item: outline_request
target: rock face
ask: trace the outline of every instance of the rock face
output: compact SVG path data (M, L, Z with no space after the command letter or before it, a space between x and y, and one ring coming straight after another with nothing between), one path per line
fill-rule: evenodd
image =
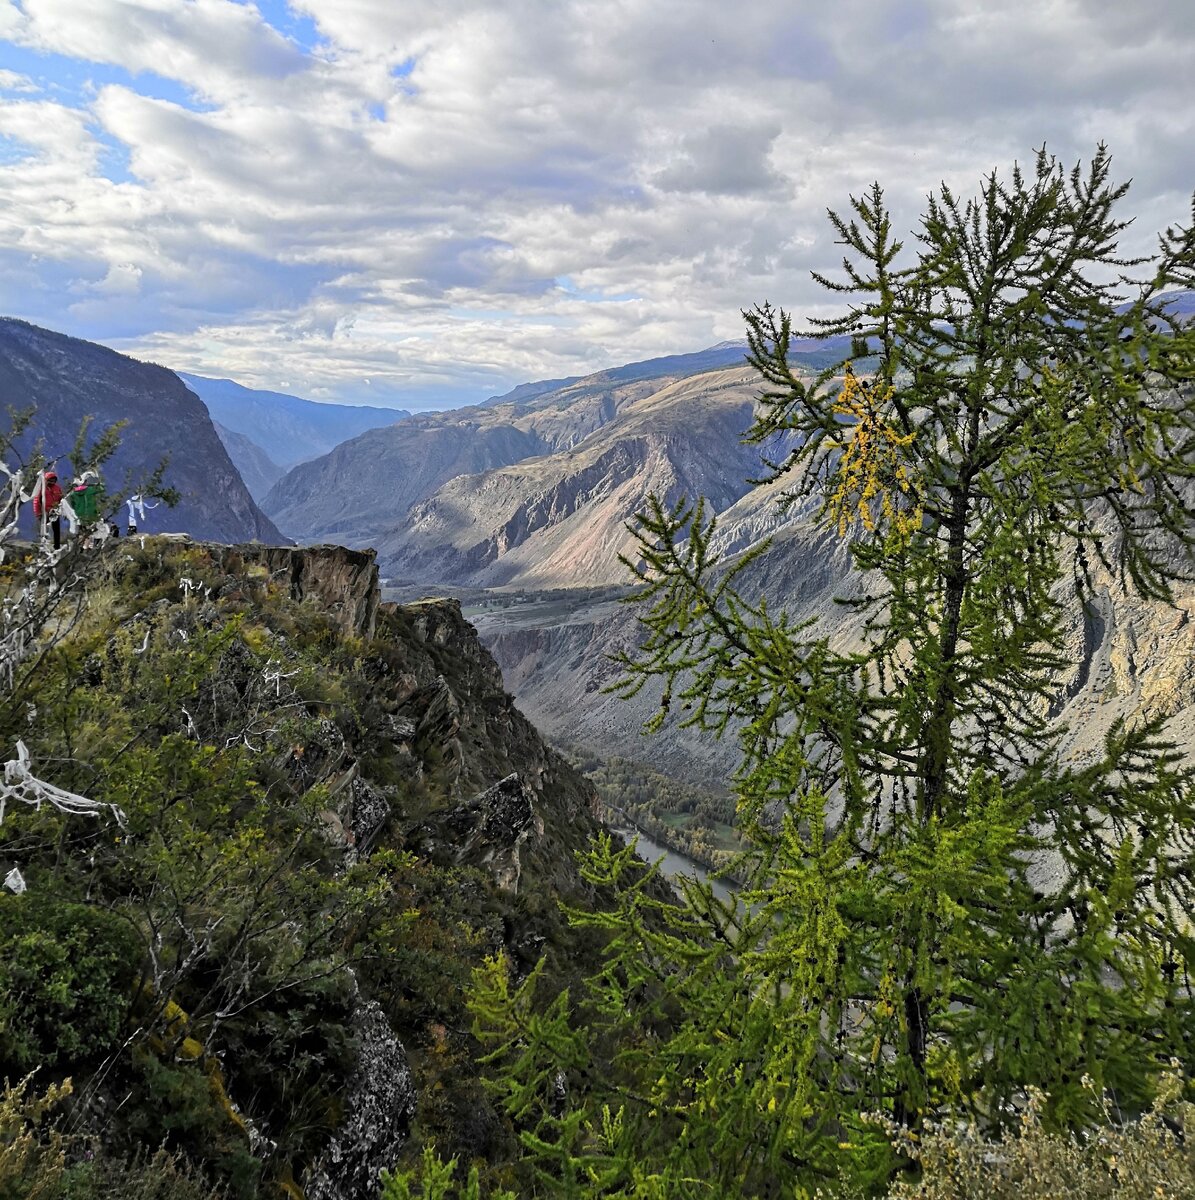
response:
M326 1152L304 1177L304 1189L307 1200L351 1200L376 1194L379 1171L393 1167L407 1139L416 1108L415 1082L403 1046L395 1036L378 1004L371 1001L359 1004L353 1017L360 1044L357 1066L343 1099L344 1120L329 1142Z
M266 566L272 576L285 581L291 598L300 602L309 597L323 610L333 615L344 633L368 638L374 636L380 599L377 569L373 552L352 550L337 545L323 545L297 550L285 547L242 548L242 553Z
M161 367L143 363L101 346L10 319L0 319L0 403L20 411L33 406L35 414L30 428L16 441L17 451L26 455L39 437L49 458L57 460L60 473L70 474L69 453L84 417L94 418L93 433L125 420L119 448L103 469L109 490L135 490L164 457L170 459L164 482L180 490L181 502L172 510L160 507L149 514L148 529L180 531L202 538L225 542L256 540L279 543L286 540L256 505L219 439L204 404L171 372Z
M421 845L434 860L459 863L472 861L490 872L500 890L517 894L522 868L520 848L531 838L542 838L545 830L543 818L537 810L535 794L515 772L465 803L407 835L412 843Z
M373 545L381 534L401 520L408 507L458 474L478 472L538 454L548 448L534 433L492 415L502 410L463 409L443 414L419 414L389 428L370 431L340 445L324 457L295 467L264 498L262 506L301 541L333 539L355 546Z
M523 407L503 406L413 418L390 430L376 431L338 448L331 456L290 472L264 502L286 528L303 538L321 532L376 545L383 573L395 581L434 586L553 588L616 583L626 578L618 556L632 547L625 523L654 494L671 503L683 495L706 495L717 511L739 500L759 466L759 450L741 445L741 434L751 422L756 388L746 368L734 367L681 379L668 378L602 385L580 384L538 398ZM368 474L395 483L381 493L371 490L368 510L352 478ZM315 503L330 504L330 512L318 519L305 515Z
M740 368L676 382L624 406L614 418L571 449L479 475L457 477L410 510L404 523L378 540L379 558L386 573L395 579L432 580L444 586L548 588L602 585L626 581L626 571L618 557L633 548L625 523L654 494L670 505L684 495L706 495L716 511L726 508L744 493L748 476L758 471L758 450L741 446L741 433L751 423L755 385Z

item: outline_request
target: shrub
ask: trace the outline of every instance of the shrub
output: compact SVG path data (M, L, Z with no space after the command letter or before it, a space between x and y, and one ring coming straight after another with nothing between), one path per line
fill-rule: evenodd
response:
M462 1188L453 1183L458 1161L454 1157L445 1164L436 1153L433 1145L425 1146L419 1170L408 1172L381 1171L381 1200L479 1200L482 1193L477 1168L472 1167ZM514 1194L506 1191L493 1191L491 1200L515 1200Z
M131 923L108 911L88 905L58 901L31 891L0 904L0 1060L19 1070L87 1059L105 1052L118 1040L128 1011L132 982L140 960L140 941Z
M184 1158L161 1149L151 1155L141 1152L128 1162L105 1155L77 1164L66 1172L57 1195L62 1200L223 1200L225 1193L212 1188Z
M72 1091L69 1079L61 1085L52 1085L41 1095L30 1095L28 1077L14 1085L6 1083L0 1098L0 1200L50 1200L58 1195L58 1184L63 1172L65 1157L62 1136L55 1129L44 1135L41 1128L48 1111Z

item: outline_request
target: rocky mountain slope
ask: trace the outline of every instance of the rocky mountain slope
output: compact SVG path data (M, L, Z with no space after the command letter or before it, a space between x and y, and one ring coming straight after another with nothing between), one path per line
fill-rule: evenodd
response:
M599 593L591 600L579 592L571 602L515 604L482 610L473 618L521 706L542 730L561 741L644 761L711 786L724 783L739 760L732 736L717 741L680 727L677 713L657 736L641 737L642 725L653 713L659 696L650 687L628 702L602 691L617 675L609 654L634 645L638 637L634 607ZM1083 761L1096 753L1113 721L1170 712L1170 737L1195 759L1195 585L1178 585L1174 605L1140 600L1105 570L1094 571L1095 595L1087 611L1073 599L1068 603L1067 644L1071 667L1060 679L1052 710L1070 728L1062 744L1065 754ZM795 621L813 617L836 645L845 650L861 645L860 617L834 600L859 594L863 582L852 569L845 543L812 522L809 511L780 512L773 487L751 491L721 513L713 547L732 559L769 537L773 545L740 576L740 589L750 598L766 596L773 611L783 607Z
M390 425L409 415L405 409L321 403L282 393L250 388L228 379L219 379L180 372L179 376L205 403L214 420L251 441L271 460L285 469L326 453L340 443L367 430Z
M263 499L263 506L285 527L299 531L300 541L336 540L355 547L374 545L404 514L411 505L457 475L478 472L538 454L546 448L536 433L511 420L479 418L483 410L469 408L441 414L417 414L393 426L368 432L340 445L322 458L293 468Z
M70 1128L93 1136L87 1158L108 1163L165 1140L239 1198L306 1195L307 1200L351 1200L375 1193L378 1174L427 1138L467 1161L499 1161L514 1148L509 1129L481 1087L464 995L472 967L503 951L517 979L545 955L547 976L561 989L596 965L596 939L568 928L557 901L590 907L596 894L578 873L573 854L598 830L592 788L546 745L511 700L493 660L451 599L401 607L381 603L373 554L342 549L179 544L152 537L109 546L86 561L88 601L35 682L40 721L29 725L26 692L0 702L0 744L21 735L42 778L123 810L120 822L13 805L6 817L0 867L19 870L28 890L0 902L0 985L10 1003L0 1033L0 1071L17 1078L32 1067L75 1081ZM48 938L77 948L77 974L53 956L31 968L26 956Z
M159 508L150 514L149 529L176 530L219 541L285 540L255 503L220 440L202 403L171 371L138 361L101 346L12 319L0 319L0 406L36 410L30 427L16 443L18 451L26 455L39 440L66 480L71 470L68 455L84 417L94 417L93 434L119 421L127 421L117 452L103 469L109 490L126 490L148 477L163 458L170 458L164 482L182 493L176 509Z
M527 384L477 406L440 413L420 414L386 430L376 430L345 443L326 456L293 469L263 500L263 506L289 535L303 542L334 538L355 546L378 545L402 526L411 506L431 497L440 487L461 475L475 475L543 455L574 449L629 407L679 381L717 368L742 366L744 347L736 342L693 354L672 356L630 364L578 379ZM383 556L383 571L390 569Z
M647 390L639 383L613 389L610 398L615 415L570 448L476 475L460 475L411 507L404 522L379 536L376 545L385 570L392 578L446 586L548 588L590 586L622 582L627 576L618 556L633 547L625 523L654 494L670 504L683 495L705 495L716 512L727 508L742 496L759 465L759 448L742 446L741 435L751 422L756 388L748 369L739 366L668 381Z
M259 501L286 471L272 460L261 447L244 435L227 428L217 421L212 421L215 429L229 456L254 500Z

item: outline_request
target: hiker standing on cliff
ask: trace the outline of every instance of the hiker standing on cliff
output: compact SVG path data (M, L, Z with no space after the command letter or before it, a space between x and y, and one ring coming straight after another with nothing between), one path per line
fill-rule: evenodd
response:
M61 544L61 519L59 507L63 499L63 494L56 471L48 469L41 476L32 496L33 512L39 524L39 537L45 538L48 528L52 533L54 550L60 549Z

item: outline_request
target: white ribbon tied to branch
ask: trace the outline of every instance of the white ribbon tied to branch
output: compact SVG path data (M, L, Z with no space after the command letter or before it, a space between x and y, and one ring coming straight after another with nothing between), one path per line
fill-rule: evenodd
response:
M29 752L23 741L17 740L17 757L4 764L3 780L0 784L0 823L3 822L7 804L11 800L19 801L37 810L45 803L66 814L98 816L102 810L110 810L119 824L124 825L125 813L117 806L95 801L57 787L35 777L30 768Z
M68 526L68 534L73 537L77 535L80 527L80 522L68 498L65 496L59 501L58 510L60 516L66 519Z
M18 529L20 506L23 501L29 498L22 490L19 474L10 470L6 463L0 460L0 470L6 478L0 487L4 494L0 507L0 562L4 561L4 547L15 535Z
M146 510L156 508L159 504L147 502L141 492L131 496L126 502L128 514L129 524L138 528L144 525L146 518Z

